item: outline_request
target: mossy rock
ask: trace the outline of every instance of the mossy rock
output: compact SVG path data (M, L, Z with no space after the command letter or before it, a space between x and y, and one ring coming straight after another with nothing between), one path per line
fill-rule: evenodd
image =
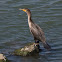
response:
M39 46L38 48L39 44L35 43L28 43L27 46L24 47L19 49L16 49L14 52L15 55L26 56L33 55L37 53L39 53Z

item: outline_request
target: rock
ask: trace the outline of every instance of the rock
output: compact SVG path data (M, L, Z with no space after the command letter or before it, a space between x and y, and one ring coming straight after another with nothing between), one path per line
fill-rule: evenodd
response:
M2 54L0 54L0 62L7 62L7 58Z
M39 43L29 43L28 45L23 48L17 49L13 52L15 56L16 55L25 56L33 55L39 53Z

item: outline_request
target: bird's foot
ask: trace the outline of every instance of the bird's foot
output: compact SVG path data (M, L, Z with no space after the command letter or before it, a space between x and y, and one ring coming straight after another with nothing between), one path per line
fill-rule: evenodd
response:
M39 41L35 41L35 43L39 43Z
M40 48L39 43L36 43L33 45L39 49Z

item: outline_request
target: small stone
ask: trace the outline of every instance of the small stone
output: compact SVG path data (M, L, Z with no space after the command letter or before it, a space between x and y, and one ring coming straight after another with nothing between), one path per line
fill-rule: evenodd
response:
M0 62L7 62L8 61L6 57L2 54L0 54Z
M3 54L0 54L0 60L5 60L6 61L5 57L6 58Z

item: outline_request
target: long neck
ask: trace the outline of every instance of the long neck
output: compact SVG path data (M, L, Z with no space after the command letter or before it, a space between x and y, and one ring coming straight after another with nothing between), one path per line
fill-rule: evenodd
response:
M32 19L31 18L31 12L29 12L27 13L28 17L28 24L33 23Z

